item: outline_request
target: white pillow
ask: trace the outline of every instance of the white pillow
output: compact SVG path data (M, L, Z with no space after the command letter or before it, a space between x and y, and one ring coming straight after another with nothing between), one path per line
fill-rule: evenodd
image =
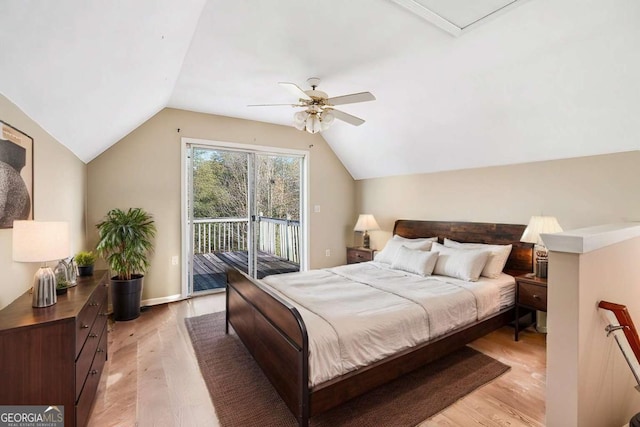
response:
M410 249L413 249L425 251L429 251L433 242L438 239L436 238L438 237L426 239L408 239L396 236L400 238L393 237L395 238L390 239L382 250L375 255L374 260L381 263L392 264L399 248L403 245Z
M401 246L396 253L395 258L391 265L393 269L397 269L424 276L430 276L432 273L438 257L438 252L432 252L415 249L410 249L405 246Z
M393 238L395 240L399 240L405 242L411 243L428 242L436 242L438 241L438 237L422 238L409 238L403 237L399 235L394 235Z
M463 249L482 249L490 252L489 258L484 268L481 273L482 276L491 278L495 278L499 277L505 266L508 258L512 249L512 245L495 245L475 243L462 243L445 238L444 241L444 246L452 248Z
M439 254L433 273L439 275L449 276L462 279L468 281L477 281L489 257L489 251L478 249L463 249L449 248L436 242L432 247L432 251L438 252Z

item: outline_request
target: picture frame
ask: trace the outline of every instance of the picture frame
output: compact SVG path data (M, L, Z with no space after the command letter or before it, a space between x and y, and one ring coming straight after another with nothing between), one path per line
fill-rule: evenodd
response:
M13 228L13 220L33 220L33 204L33 139L25 133L4 121L0 120L0 229Z

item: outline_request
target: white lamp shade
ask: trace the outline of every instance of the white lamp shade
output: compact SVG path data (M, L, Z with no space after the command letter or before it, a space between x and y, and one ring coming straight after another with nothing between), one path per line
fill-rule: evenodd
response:
M563 231L556 218L551 216L532 216L520 240L522 242L532 243L538 245L544 245L540 235L544 233L549 234Z
M45 262L67 258L70 254L69 230L69 226L67 222L25 221L14 221L13 226L13 260L20 262Z
M379 226L375 219L373 215L369 214L360 214L357 222L354 228L354 231L361 231L361 232L374 230L378 230Z

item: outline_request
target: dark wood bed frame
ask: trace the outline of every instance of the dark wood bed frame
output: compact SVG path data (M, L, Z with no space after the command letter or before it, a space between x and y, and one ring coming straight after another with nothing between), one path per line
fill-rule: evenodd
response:
M257 281L236 270L227 271L226 316L226 333L230 324L298 421L300 426L307 426L310 417L327 410L420 367L467 344L484 335L509 323L514 317L513 308L506 309L490 317L463 327L455 331L413 348L405 350L379 361L310 388L308 370L308 338L305 324L297 309L275 295ZM495 244L513 244L513 249L505 267L505 272L515 275L531 272L533 265L533 245L518 241L526 226L507 224L397 220L394 227L394 234L409 238L430 237L438 236L441 243L445 237L456 241Z

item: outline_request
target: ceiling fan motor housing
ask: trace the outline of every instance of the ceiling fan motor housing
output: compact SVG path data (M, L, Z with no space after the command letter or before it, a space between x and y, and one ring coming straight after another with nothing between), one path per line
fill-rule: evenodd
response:
M307 83L315 90L316 87L319 86L321 80L319 78L315 77L312 77L307 79Z

